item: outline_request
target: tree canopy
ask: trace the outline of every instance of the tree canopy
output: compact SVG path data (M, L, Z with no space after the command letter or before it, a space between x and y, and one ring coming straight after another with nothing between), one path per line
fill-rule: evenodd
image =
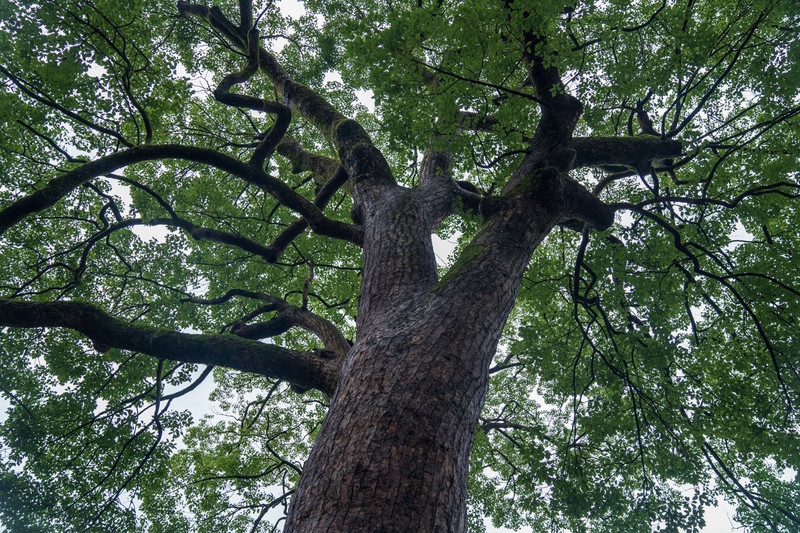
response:
M518 284L509 284L514 306L503 327L469 458L468 530L483 531L485 516L498 526L546 531L700 531L705 509L722 498L736 507L736 520L753 531L800 531L800 90L800 4L791 0L504 0L305 0L303 16L288 16L271 2L222 0L211 5L170 1L1 1L0 22L0 392L10 406L0 428L0 522L9 531L253 532L278 530L337 386L343 361L370 323L363 310L380 305L383 283L361 284L371 266L417 262L411 237L385 238L377 258L365 262L363 249L383 204L371 182L424 192L442 182L431 216L412 203L402 216L425 218L418 240L428 246L430 233L457 243L428 290L441 291L482 256L500 253L485 242L494 222L528 189L534 211L566 197L573 205L536 249ZM199 417L183 405L207 403L197 392L211 383L215 417ZM487 288L504 270L482 271Z

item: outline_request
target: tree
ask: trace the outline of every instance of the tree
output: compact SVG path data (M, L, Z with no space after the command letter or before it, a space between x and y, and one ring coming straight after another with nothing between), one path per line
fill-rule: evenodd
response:
M699 531L704 509L723 497L738 507L736 519L756 531L800 530L800 370L799 167L800 8L792 0L592 2L515 1L306 1L302 18L285 17L271 2L172 3L65 0L2 4L0 174L2 393L11 405L1 430L0 517L9 531L305 531L480 531L486 515L499 525L545 531ZM174 407L212 376L220 417L195 420L187 409ZM432 234L458 242L450 260L437 266ZM374 112L360 104L357 91L372 91Z

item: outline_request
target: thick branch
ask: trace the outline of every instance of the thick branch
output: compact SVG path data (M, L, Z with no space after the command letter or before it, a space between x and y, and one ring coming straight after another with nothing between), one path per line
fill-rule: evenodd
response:
M81 185L96 177L108 174L120 168L139 162L166 159L182 159L206 164L238 176L244 176L248 174L247 166L235 159L210 149L175 144L139 146L111 154L80 166L51 180L42 188L30 195L19 199L0 212L0 236L7 229L28 215L47 209Z
M300 327L312 333L322 341L326 349L341 358L349 351L350 345L337 327L329 321L307 310L292 305L280 298L266 294L238 289L232 289L221 297L212 299L189 298L181 301L186 301L203 304L218 304L226 302L234 296L242 296L270 302L270 310L279 312L276 317L268 321L252 324L241 324L231 330L233 334L250 339L262 339L282 334L292 327Z
M312 172L317 183L324 183L333 176L340 164L338 160L310 152L304 149L296 139L288 135L283 137L277 147L277 153L289 160L292 165L292 172L297 173L307 171Z
M329 321L311 312L287 304L276 317L268 321L240 326L232 331L235 335L251 339L262 339L275 336L284 333L293 327L299 327L312 333L322 341L325 349L331 353L331 357L342 359L349 351L350 345L338 329Z
M421 164L420 177L420 181L423 187L429 184L440 183L449 183L452 179L450 168L452 156L448 150L438 151L429 148L425 153Z
M545 59L542 54L546 43L544 38L527 32L524 37L524 45L523 56L537 99L540 104L542 115L528 149L528 153L503 189L504 194L526 179L538 168L552 165L564 173L573 167L576 153L568 145L583 108L582 104L573 96L568 93L562 81L557 67L553 65L545 66Z
M460 254L454 264L437 285L440 291L467 292L477 287L486 292L483 309L495 306L507 306L506 312L510 309L524 270L528 265L532 253L557 223L580 229L586 224L601 231L613 223L614 210L604 204L577 182L555 167L547 167L533 170L528 178L522 181L505 196L506 206L485 222L473 239ZM504 287L492 295L488 284L495 283L494 278L503 278L495 284Z
M653 135L638 135L640 136L616 137L574 137L567 144L568 148L575 150L576 156L570 168L620 166L635 169L645 174L655 161L680 157L683 148L679 141L661 138ZM502 133L502 125L498 119L490 115L484 115L460 110L462 128L489 133ZM639 113L639 121L644 121Z
M534 142L546 140L552 146L566 143L571 137L578 120L583 110L582 104L573 96L568 93L562 81L558 68L554 65L546 66L546 59L543 54L546 47L546 38L527 32L524 36L524 47L523 56L537 99L541 102L542 117L534 137Z
M420 171L420 195L424 195L424 200L428 207L433 227L437 226L442 219L453 212L455 198L460 199L463 208L475 214L485 217L489 217L508 205L507 199L486 195L471 183L467 181L454 181L450 170L451 154L447 151L437 151L430 149L425 152Z
M294 191L285 183L235 159L211 149L172 144L139 146L109 155L81 166L53 179L43 188L28 196L21 198L0 212L0 236L8 228L30 214L44 210L53 205L77 187L98 176L105 175L125 166L140 162L165 159L181 159L203 163L236 176L263 189L274 197L283 205L301 214L316 233L348 241L360 246L363 238L361 230L355 226L326 218L317 206Z
M111 348L130 350L159 358L182 362L221 366L284 380L303 388L314 388L329 394L333 393L338 378L339 366L336 361L322 358L315 354L287 349L279 346L252 341L232 335L205 335L185 334L163 329L127 323L111 316L92 305L78 302L29 302L0 299L0 325L27 328L57 327L73 329L87 336L98 351L104 352Z
M582 225L587 224L591 228L601 231L606 229L612 225L614 221L615 208L604 203L577 181L563 174L563 192L564 198L569 208L569 217L561 224L571 229L583 230ZM575 220L582 224L574 224Z
M574 137L568 146L577 152L572 168L610 166L623 166L632 168L642 173L646 173L652 166L652 162L681 156L682 146L679 141L661 139L657 137L646 135L631 137Z

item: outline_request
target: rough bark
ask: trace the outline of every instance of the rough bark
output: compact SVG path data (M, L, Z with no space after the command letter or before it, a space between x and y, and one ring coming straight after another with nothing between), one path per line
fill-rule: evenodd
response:
M312 453L307 461L287 521L286 532L361 531L464 531L466 526L466 494L468 459L476 426L488 385L488 369L532 252L555 225L574 213L575 191L564 175L551 166L534 172L515 189L508 208L489 219L443 280L437 280L429 234L420 241L416 233L426 224L416 213L422 205L434 211L429 199L406 198L381 207L382 216L368 219L365 243L365 257L375 248L377 258L391 257L402 262L367 260L362 286L358 340L343 364L338 387Z
M645 172L657 161L680 156L682 151L681 142L663 139L649 135L642 135L633 137L590 137L574 138L568 146L576 151L576 157L572 168L590 167L617 166L629 167L641 172Z
M565 93L557 71L526 50L525 57L544 115L522 164L509 180L500 197L486 200L493 208L480 211L481 201L455 185L448 171L449 153L430 152L423 163L422 185L413 191L397 185L382 155L357 123L342 116L316 93L292 80L272 55L260 48L258 63L283 99L283 104L315 126L335 146L363 222L364 269L358 307L356 343L345 358L331 405L302 475L287 517L286 532L363 531L463 531L466 526L466 490L469 451L488 385L488 369L532 252L555 225L576 219L601 230L611 224L614 212L566 175L576 159L576 150L570 146L573 130L582 110L579 101ZM450 212L456 196L476 205L486 221L443 280L438 279L431 237L432 230ZM244 18L237 28L217 8L179 2L179 9L183 15L203 18L234 45L244 50L250 43ZM248 49L249 69L253 69L254 50ZM280 329L286 325L273 323L261 327Z

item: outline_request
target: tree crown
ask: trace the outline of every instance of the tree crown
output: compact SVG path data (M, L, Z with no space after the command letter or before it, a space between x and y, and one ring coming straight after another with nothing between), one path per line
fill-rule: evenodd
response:
M335 388L343 359L365 324L363 245L387 198L408 204L407 215L424 219L424 248L431 232L456 244L426 291L442 290L479 256L496 253L481 241L490 222L521 201L540 202L548 171L572 205L535 253L524 275L490 373L490 385L470 460L470 527L480 531L486 515L497 525L535 530L700 531L704 509L722 497L737 506L736 519L756 531L791 531L799 528L800 299L798 173L800 51L798 3L787 1L427 1L410 2L306 0L302 17L286 16L270 2L130 2L66 1L0 6L0 257L5 268L0 275L0 389L10 406L0 429L0 518L10 530L267 531L279 523ZM218 417L196 417L180 402L211 384ZM397 240L397 257L414 257L405 242Z

